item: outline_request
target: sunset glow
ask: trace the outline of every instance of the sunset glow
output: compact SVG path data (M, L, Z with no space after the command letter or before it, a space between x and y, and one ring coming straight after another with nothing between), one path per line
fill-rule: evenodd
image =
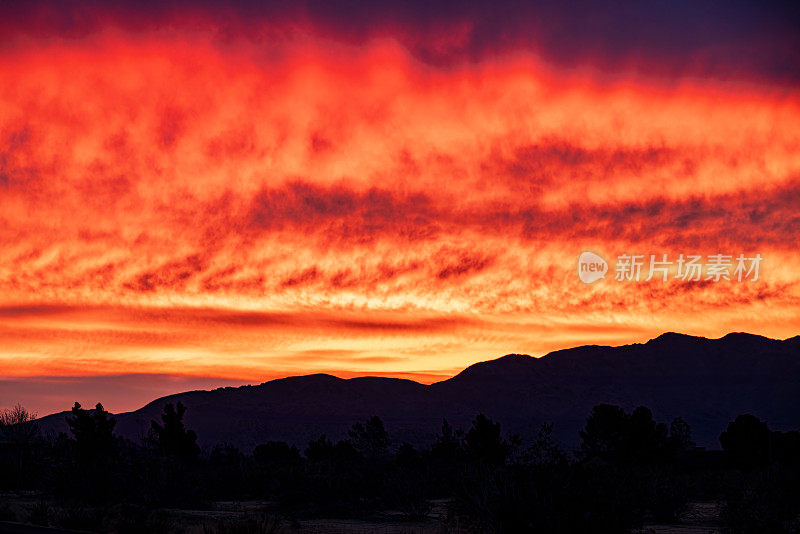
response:
M590 52L569 67L535 43L506 46L466 58L453 57L471 29L455 20L438 42L399 21L374 34L354 36L313 19L278 25L262 18L214 33L212 15L171 19L168 31L113 19L72 36L59 35L33 15L17 27L1 26L7 38L0 48L0 366L0 407L17 401L23 384L81 376L91 405L93 377L129 376L134 383L177 377L190 387L262 382L275 377L321 372L342 376L397 376L429 383L446 378L471 363L514 352L538 355L574 345L640 343L667 330L715 337L741 330L781 339L800 334L800 95L791 85L752 71L731 80L689 61L683 74L655 56L626 61L610 72ZM764 259L757 282L615 281L612 276L588 286L576 277L576 260L585 249L612 259L622 254L761 254ZM130 410L154 398L157 388L107 403L111 410ZM73 397L28 401L39 411L67 409Z

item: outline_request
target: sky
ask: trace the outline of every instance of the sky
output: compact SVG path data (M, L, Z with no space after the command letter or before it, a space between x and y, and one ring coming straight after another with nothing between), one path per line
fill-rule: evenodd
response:
M715 337L740 330L782 339L800 334L800 9L795 2L617 2L613 3L421 2L157 2L31 2L3 2L0 14L0 407L21 403L41 415L69 408L73 402L130 411L161 395L319 372L341 376L394 376L430 383L447 378L472 363L515 352L537 356L574 345L640 343L668 331ZM580 280L579 256L588 250L608 262L605 277L589 285ZM700 279L680 277L680 256L700 256ZM640 280L619 270L626 256L638 256L643 263ZM667 273L647 280L650 258L667 261ZM710 270L715 254L727 257L726 279ZM737 278L738 255L759 268Z

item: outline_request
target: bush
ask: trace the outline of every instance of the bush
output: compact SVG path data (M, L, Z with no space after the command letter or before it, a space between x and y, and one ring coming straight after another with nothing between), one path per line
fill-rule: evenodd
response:
M17 521L17 514L11 506L6 503L0 503L0 521L6 521L13 522Z
M41 499L31 508L28 519L28 522L37 525L46 526L50 526L53 521L54 514L53 510L45 500Z
M800 513L800 493L797 489L800 485L800 477L797 470L780 467L774 467L751 474L743 483L730 487L725 496L722 509L722 521L736 534L767 532L778 534L783 533L797 532L798 520Z
M86 508L76 504L72 504L60 509L56 515L55 521L58 526L65 529L90 531L93 532L100 531L102 528L104 514L102 510Z

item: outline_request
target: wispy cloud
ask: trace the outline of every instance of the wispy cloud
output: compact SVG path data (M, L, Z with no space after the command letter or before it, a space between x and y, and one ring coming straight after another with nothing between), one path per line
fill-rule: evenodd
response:
M582 27L552 5L499 18L476 7L458 12L418 5L402 10L380 3L347 19L312 3L293 8L244 4L226 8L160 5L147 14L129 2L98 10L90 17L68 16L45 1L4 7L0 61L0 91L0 371L9 376L157 373L216 376L249 381L301 372L394 373L432 380L473 361L509 352L542 353L576 343L636 341L668 329L711 335L746 329L782 338L797 333L800 304L798 245L800 238L800 99L776 58L795 64L797 32L787 32L782 14L730 7L733 26L695 32L673 13L665 23L695 36L672 50L657 29L664 19L644 21L645 35L618 34L625 19L595 12L591 28ZM587 248L613 259L617 254L763 254L763 275L756 283L620 283L610 280L586 287L575 276L575 258ZM526 38L539 14L559 23ZM567 35L585 35L585 50L569 46ZM769 32L746 26L755 16ZM720 38L731 57L710 46ZM746 51L732 36L749 37ZM695 13L687 3L676 11Z

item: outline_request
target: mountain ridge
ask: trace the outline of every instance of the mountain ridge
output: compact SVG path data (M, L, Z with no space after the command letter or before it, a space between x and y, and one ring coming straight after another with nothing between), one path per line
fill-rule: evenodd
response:
M747 411L768 420L772 428L800 428L800 393L794 384L800 383L800 335L783 341L737 331L715 339L668 332L646 342L618 346L586 345L559 350L539 357L512 353L468 366L453 377L428 385L406 379L364 376L346 379L322 373L281 378L253 385L181 392L156 399L135 411L116 414L118 433L134 440L143 437L166 403L182 401L187 407L186 425L196 430L202 444L209 446L224 440L246 449L269 440L283 440L301 446L325 433L333 439L345 437L348 426L372 415L379 415L397 440L419 443L431 442L443 419L463 429L479 411L501 422L505 430L530 436L543 422L554 422L557 437L572 444L592 406L604 402L625 406L648 405L660 419L680 416L689 421L700 444L712 447L727 421ZM55 432L66 430L64 412L40 418L41 428Z

